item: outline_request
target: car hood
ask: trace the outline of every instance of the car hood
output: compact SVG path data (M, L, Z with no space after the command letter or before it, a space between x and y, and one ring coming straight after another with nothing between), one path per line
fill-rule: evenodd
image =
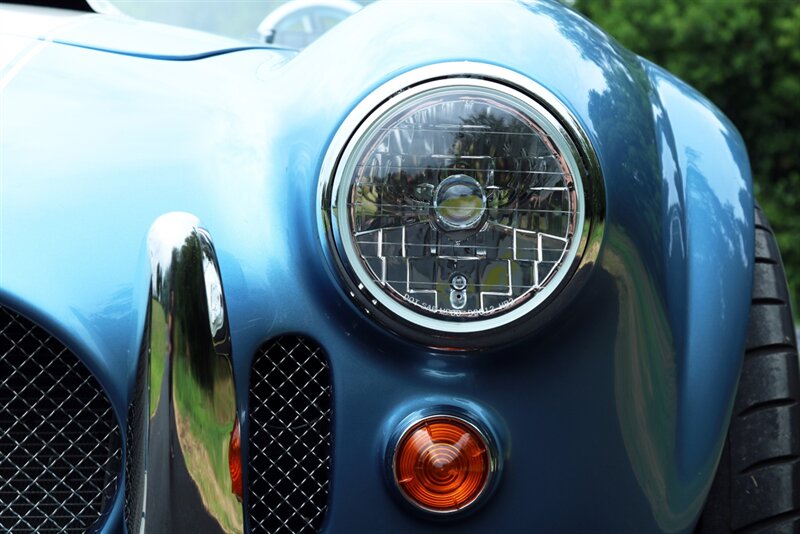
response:
M10 4L3 4L0 8L0 35L27 38L134 56L162 59L187 60L202 58L238 50L257 48L273 48L246 41L229 38L189 29L136 20L122 15L112 16L58 9L34 7Z

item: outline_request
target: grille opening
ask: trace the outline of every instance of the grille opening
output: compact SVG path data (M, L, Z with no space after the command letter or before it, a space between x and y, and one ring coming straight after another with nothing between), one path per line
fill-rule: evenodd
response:
M128 409L126 436L125 481L124 516L129 533L139 533L141 529L142 516L145 494L144 487L147 420L147 396L149 392L146 381L149 372L147 352L148 348L143 347L139 359L137 370L134 394ZM142 338L146 340L151 338L147 330Z
M119 429L110 402L93 376L77 357L35 323L0 305L0 530L15 532L85 532L99 526L107 513L116 492L121 456Z
M312 533L320 530L327 510L329 482L331 438L331 379L327 358L322 348L310 339L296 336L283 336L266 343L256 356L252 370L249 395L250 422L249 435L249 512L250 526L253 532L284 533Z

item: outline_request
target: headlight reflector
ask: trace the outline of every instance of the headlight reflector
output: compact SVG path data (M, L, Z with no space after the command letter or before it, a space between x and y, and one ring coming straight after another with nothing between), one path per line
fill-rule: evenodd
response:
M546 300L565 279L579 251L584 226L585 204L580 155L559 121L547 109L525 93L492 80L472 78L449 78L422 83L395 95L373 110L344 146L322 206L330 215L332 236L342 264L357 288L372 304L418 326L445 333L479 332L502 326L524 316Z

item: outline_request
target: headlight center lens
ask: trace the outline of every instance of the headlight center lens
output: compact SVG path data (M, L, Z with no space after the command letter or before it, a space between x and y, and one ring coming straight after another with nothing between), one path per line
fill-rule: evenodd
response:
M448 177L441 182L434 193L433 205L437 223L445 231L460 231L474 229L481 223L486 209L486 197L478 181L471 177L464 174L457 174Z

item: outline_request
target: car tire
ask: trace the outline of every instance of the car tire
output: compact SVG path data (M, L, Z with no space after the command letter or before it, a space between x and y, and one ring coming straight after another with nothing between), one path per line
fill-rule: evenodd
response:
M783 266L775 236L762 210L755 206L755 270L745 355L729 429L717 472L696 531L700 534L737 532L778 534L800 532L800 401L800 371L798 367L797 343L789 302L789 293Z

